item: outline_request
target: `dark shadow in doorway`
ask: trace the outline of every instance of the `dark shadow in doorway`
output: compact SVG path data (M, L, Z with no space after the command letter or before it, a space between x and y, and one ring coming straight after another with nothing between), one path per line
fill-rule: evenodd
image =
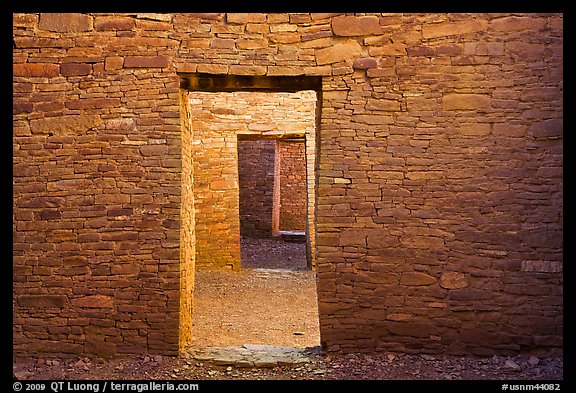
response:
M307 264L306 246L306 242L296 242L286 241L281 238L272 238L262 239L251 237L241 237L241 259L243 268L260 268L275 269L298 270L310 270Z

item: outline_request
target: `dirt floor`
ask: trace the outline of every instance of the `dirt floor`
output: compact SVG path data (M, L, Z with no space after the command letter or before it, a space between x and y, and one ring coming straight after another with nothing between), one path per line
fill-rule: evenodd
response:
M292 346L302 348L320 345L315 276L313 271L295 271L259 269L246 269L238 272L223 270L196 270L193 327L193 346L201 347L220 346L241 346L245 344L258 344L282 346Z
M108 361L78 357L64 359L52 357L17 359L13 362L14 376L21 380L73 380L77 379L100 380L344 380L522 380L555 381L563 379L563 359L559 357L518 356L512 357L496 356L483 358L392 353L335 355L324 353L320 348L314 272L306 270L305 244L268 240L260 242L248 239L242 239L242 261L245 268L239 272L223 270L196 270L195 286L194 345L190 348L238 346L246 344L258 344L304 348L309 360L307 363L268 367L243 367L219 364L210 360L197 360L188 352L179 357L143 355L118 358Z
M320 345L315 272L306 269L306 243L294 243L271 239L243 238L241 244L241 259L243 270L235 271L219 269L197 269L195 275L193 347L232 346L241 346L245 344L258 344L282 346L292 346L302 348Z

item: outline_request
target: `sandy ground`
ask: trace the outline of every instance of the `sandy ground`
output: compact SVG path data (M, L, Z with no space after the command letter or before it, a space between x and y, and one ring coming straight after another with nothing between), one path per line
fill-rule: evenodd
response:
M245 344L258 344L284 346L292 346L302 348L320 345L315 276L314 272L259 269L245 269L238 272L226 270L197 270L195 278L194 312L193 321L193 346L203 347L210 346L241 346Z
M301 348L320 345L315 272L306 269L306 243L295 243L272 239L243 238L241 242L241 260L243 268L238 272L224 269L196 269L195 282L193 328L193 346L198 347L223 346L241 346L245 344L258 344L284 346L292 346Z

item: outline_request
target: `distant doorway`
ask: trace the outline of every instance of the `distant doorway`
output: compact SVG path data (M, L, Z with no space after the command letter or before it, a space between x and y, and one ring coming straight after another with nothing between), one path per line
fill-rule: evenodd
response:
M239 134L238 140L239 209L240 213L241 267L297 269L311 268L311 255L307 252L306 241L308 235L306 222L307 202L307 177L305 139L252 139Z

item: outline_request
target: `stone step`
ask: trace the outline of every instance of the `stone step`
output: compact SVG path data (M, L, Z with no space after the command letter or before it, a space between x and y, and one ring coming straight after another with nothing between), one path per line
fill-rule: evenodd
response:
M279 234L282 240L290 242L306 242L306 232L294 231L280 231Z
M241 347L223 347L189 348L188 355L195 360L212 362L217 365L241 367L268 368L272 368L278 366L295 366L310 362L310 358L306 355L308 348L303 348L288 347L254 344L245 344Z

